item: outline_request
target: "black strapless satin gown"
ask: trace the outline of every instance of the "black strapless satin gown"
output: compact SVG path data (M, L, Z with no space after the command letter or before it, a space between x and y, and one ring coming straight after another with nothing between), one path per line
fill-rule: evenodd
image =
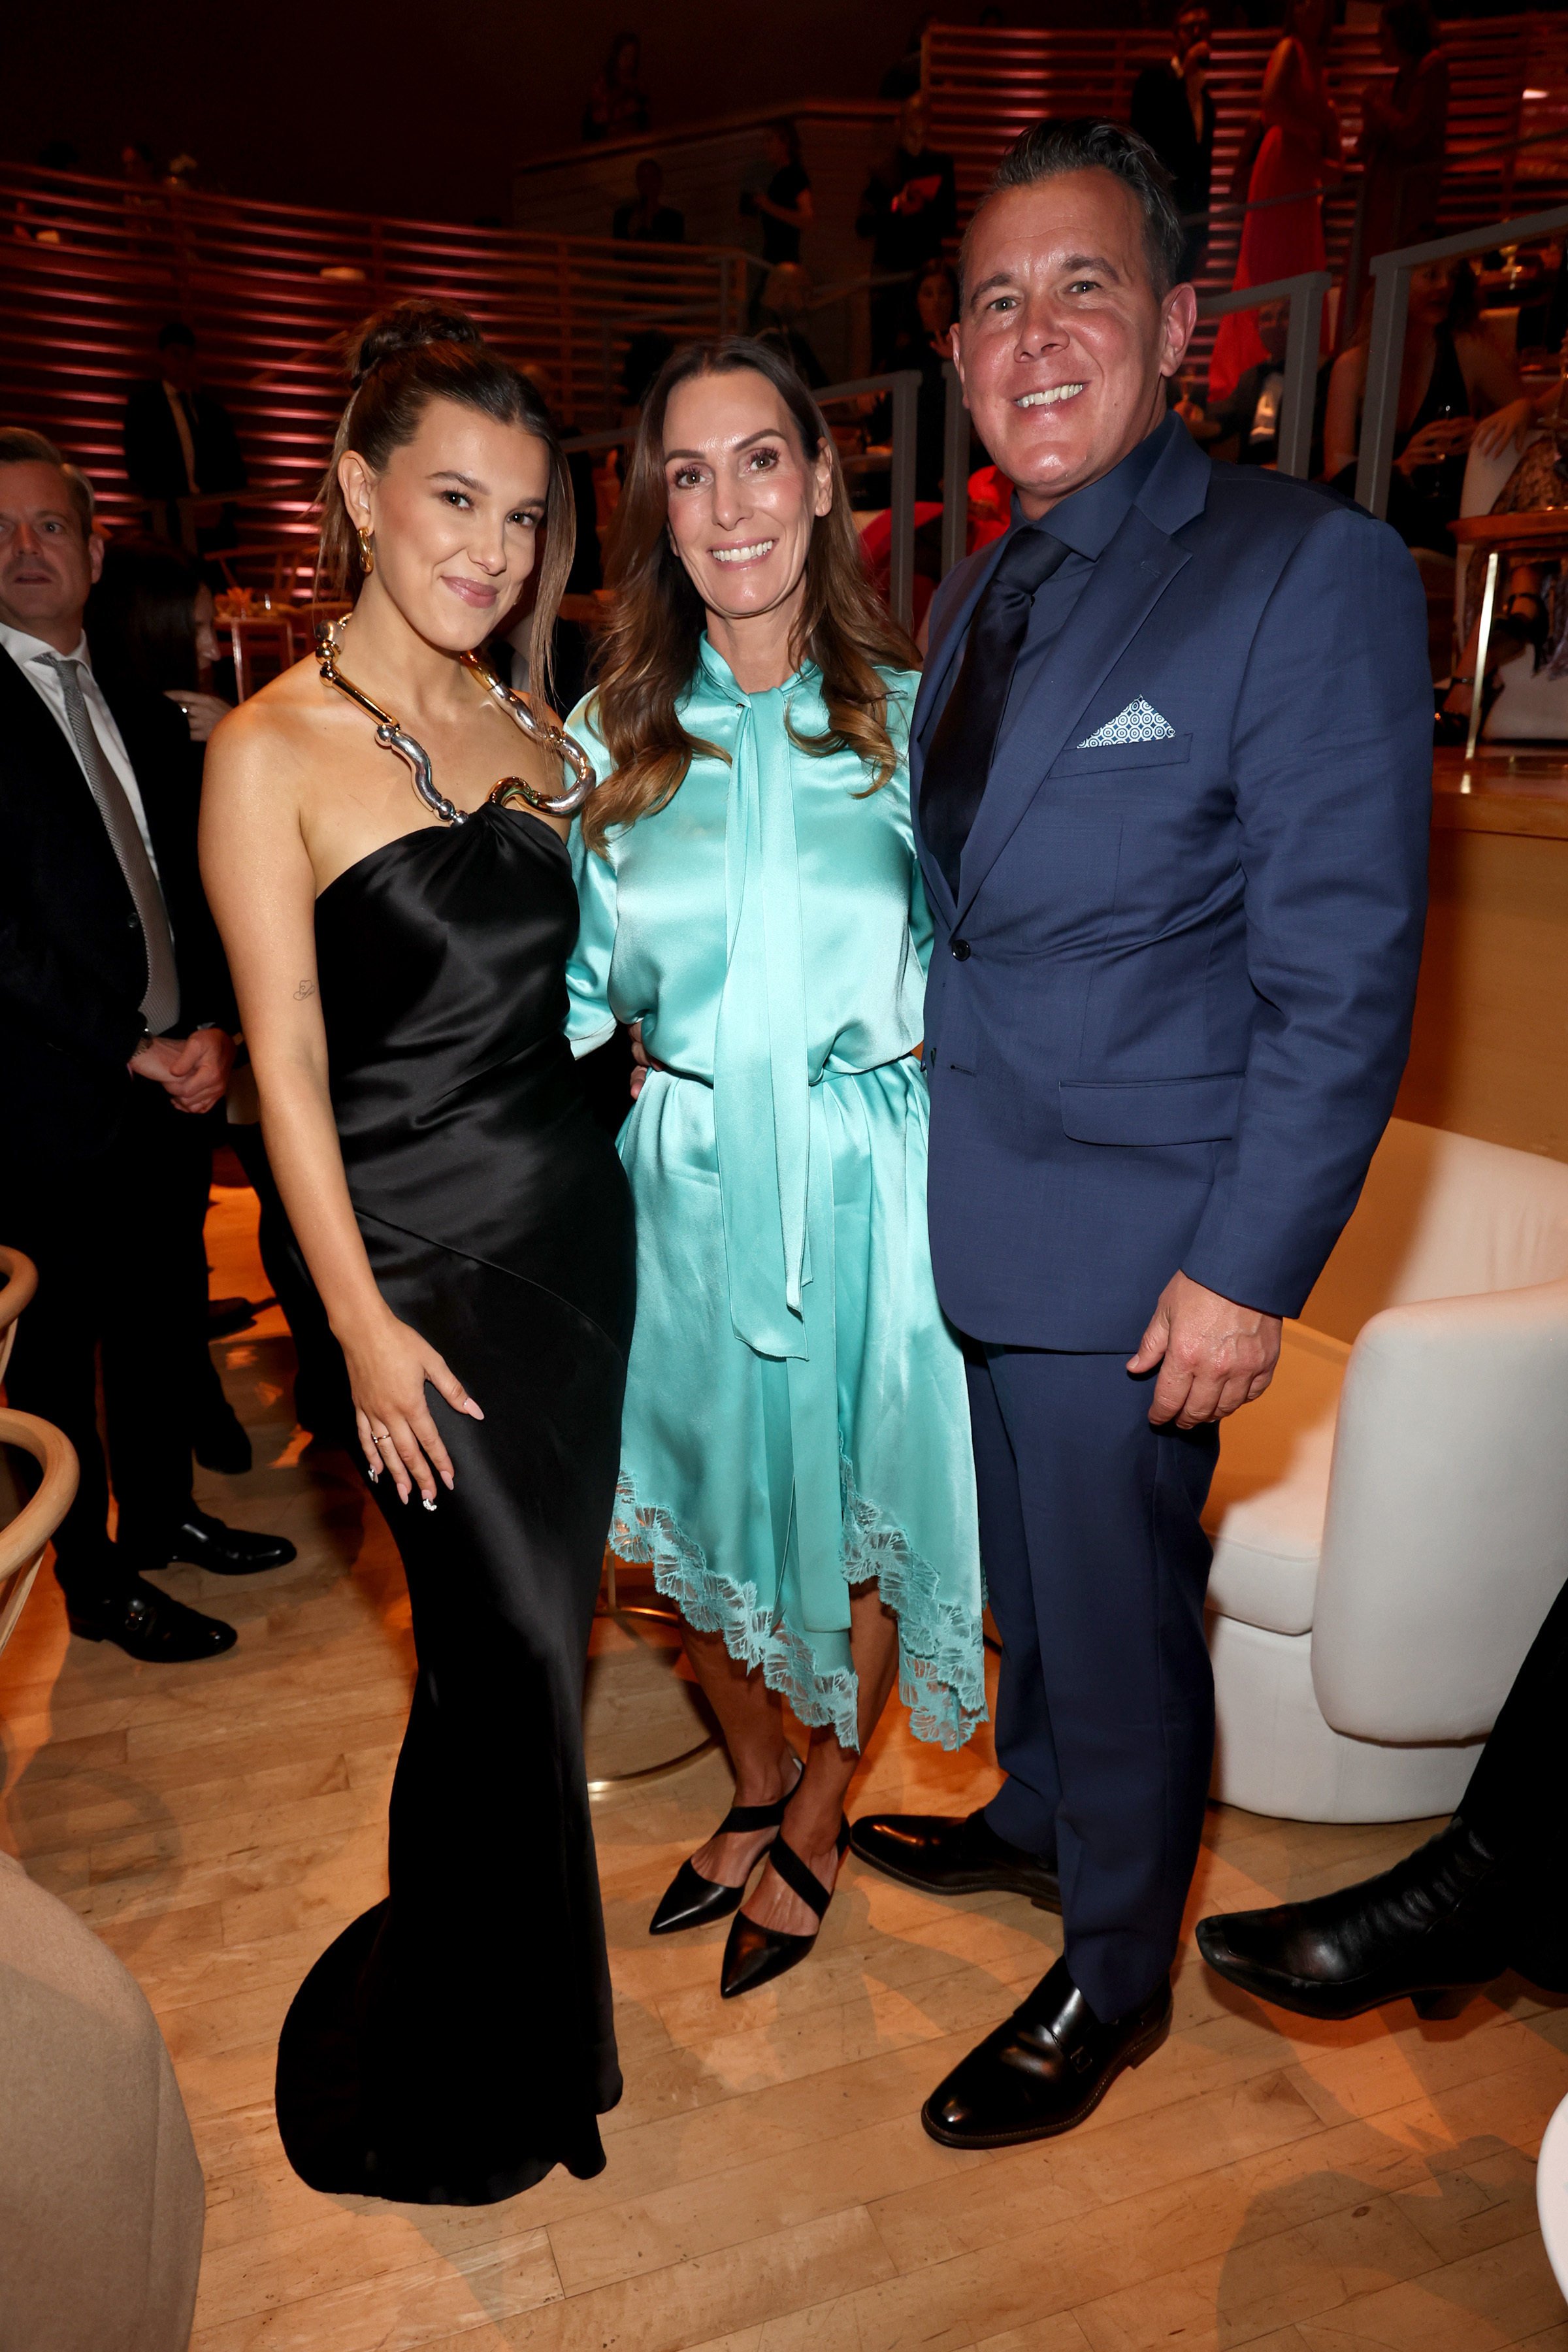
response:
M388 1898L338 1937L295 1995L279 2045L276 2114L289 2162L312 2188L425 2203L489 2203L531 2186L558 2163L586 2178L605 2164L596 2119L621 2094L582 1740L584 1665L616 1478L634 1266L630 1194L611 1141L589 1115L563 1035L566 960L577 932L577 903L564 845L539 820L489 804L458 826L402 836L343 873L318 899L315 931L334 1102L348 1182L376 1279L392 1310L439 1349L487 1415L477 1423L426 1391L457 1479L434 1513L400 1502L384 1475L375 1491L406 1569L418 1664L412 1710L391 1793Z

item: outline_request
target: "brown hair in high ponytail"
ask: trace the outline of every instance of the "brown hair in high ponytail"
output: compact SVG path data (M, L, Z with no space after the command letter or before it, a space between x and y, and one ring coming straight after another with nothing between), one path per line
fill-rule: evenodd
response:
M569 473L553 421L537 388L485 342L478 326L465 311L429 301L411 299L367 320L353 340L349 369L353 393L339 423L331 460L320 494L321 512L318 577L324 596L357 598L362 572L358 542L337 475L341 457L353 449L374 473L382 472L393 452L414 438L430 402L446 398L529 434L545 445L551 459L544 550L534 604L529 658L530 691L548 705L555 622L573 557L576 517Z
M879 668L918 669L918 650L875 593L865 568L833 439L810 392L789 362L765 343L733 337L686 346L668 362L647 396L610 540L606 574L613 595L611 619L603 635L591 716L610 757L611 772L587 803L583 821L585 840L597 849L610 826L630 824L668 803L700 746L684 731L677 709L696 668L706 614L696 589L669 541L663 441L667 406L675 388L693 376L753 371L776 389L809 464L826 448L832 467L833 504L814 525L805 564L805 591L793 657L816 663L828 721L823 737L802 740L802 749L817 755L851 748L864 761L871 792L894 775L898 760L887 725L888 693Z

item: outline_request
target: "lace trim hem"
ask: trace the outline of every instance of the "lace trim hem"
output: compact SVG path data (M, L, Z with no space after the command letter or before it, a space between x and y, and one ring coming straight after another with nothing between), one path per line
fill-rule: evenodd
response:
M803 1636L762 1602L753 1582L741 1583L718 1572L668 1511L640 1500L624 1470L619 1477L608 1545L620 1559L652 1566L657 1588L697 1631L721 1633L731 1654L749 1671L761 1669L767 1686L784 1698L802 1724L830 1728L845 1748L858 1750L858 1678L852 1667L823 1675ZM962 1748L986 1717L982 1622L978 1613L938 1597L936 1570L913 1549L903 1530L858 1494L849 1465L840 1459L843 1535L841 1563L847 1585L876 1582L881 1599L899 1621L900 1692L916 1738L948 1749Z

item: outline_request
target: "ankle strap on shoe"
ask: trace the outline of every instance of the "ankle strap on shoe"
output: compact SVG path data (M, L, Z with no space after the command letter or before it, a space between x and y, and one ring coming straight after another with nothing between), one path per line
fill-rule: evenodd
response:
M788 1798L768 1805L732 1807L721 1823L715 1834L752 1832L767 1828L777 1828L781 1825Z
M832 1898L832 1890L826 1888L798 1854L789 1845L781 1835L775 1842L769 1857L772 1867L790 1890L812 1909L819 1920L825 1916ZM848 1824L842 1821L836 1845L841 1858L848 1843Z

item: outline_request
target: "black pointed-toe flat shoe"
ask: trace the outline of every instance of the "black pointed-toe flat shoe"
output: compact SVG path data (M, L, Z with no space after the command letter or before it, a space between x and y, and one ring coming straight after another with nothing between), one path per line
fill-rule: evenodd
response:
M727 2000L762 1986L793 1969L807 1957L816 1941L816 1930L804 1936L766 1927L740 1915L733 1920L725 1947L721 1977L721 1995ZM781 1879L822 1920L833 1896L780 1833L766 1857ZM851 1841L848 1822L842 1819L836 1846L841 1863Z
M1004 1890L1023 1895L1037 1907L1060 1914L1061 1903L1057 1873L1049 1864L1004 1840L990 1828L982 1808L965 1817L909 1815L863 1816L852 1825L851 1845L858 1857L902 1884L932 1894L944 1895Z
M1384 1873L1309 1902L1204 1918L1195 1930L1199 1948L1208 1966L1246 1991L1294 2012L1330 2022L1349 2019L1384 2003L1408 1997L1424 2020L1455 2017L1476 1990L1498 1977L1508 1965L1498 1864L1475 1833L1457 1815L1447 1829Z
M1087 2119L1124 2069L1141 2064L1163 2043L1170 2030L1173 1997L1166 1980L1139 2008L1109 2023L1100 2022L1075 1985L1064 1959L1058 1960L1010 2018L971 2052L929 2098L921 2114L926 2133L943 2145L964 2149L996 2148L1060 2135Z
M727 1918L739 1908L751 1875L736 1885L707 1879L688 1860L683 1862L656 1908L648 1927L651 1935L668 1935ZM731 1807L714 1835L781 1828L788 1796L770 1805Z

